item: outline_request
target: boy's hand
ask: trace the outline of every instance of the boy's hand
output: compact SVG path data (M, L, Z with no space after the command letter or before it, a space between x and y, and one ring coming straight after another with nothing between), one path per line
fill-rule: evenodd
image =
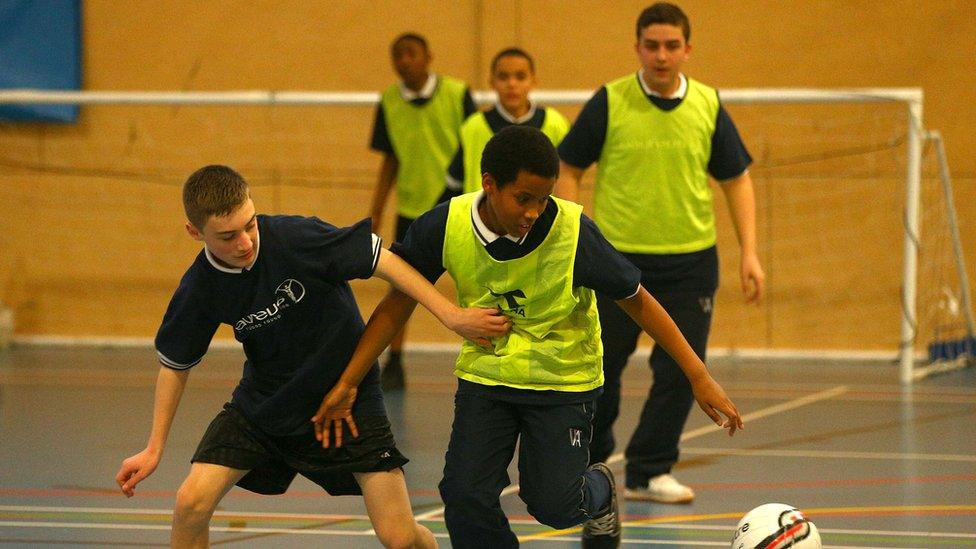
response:
M704 412L718 425L729 430L729 436L733 436L736 431L744 428L744 424L737 409L720 385L708 374L700 379L692 381L692 389L696 400ZM724 421L719 412L729 418Z
M340 381L326 395L318 411L311 419L314 425L316 439L322 443L323 448L329 448L331 437L334 431L335 445L337 449L342 446L343 438L343 422L347 423L351 433L354 438L358 437L358 431L352 415L352 409L358 391L357 387L344 385Z
M153 473L158 465L160 458L159 454L147 449L124 460L115 478L122 492L128 497L132 497L137 484Z
M508 333L511 328L511 320L496 308L458 308L446 323L449 328L464 338L472 341L479 345L487 347L492 345L488 338L502 336Z
M760 304L764 293L765 279L765 275L758 258L754 253L749 255L743 255L740 266L740 279L743 293L747 304L754 303Z

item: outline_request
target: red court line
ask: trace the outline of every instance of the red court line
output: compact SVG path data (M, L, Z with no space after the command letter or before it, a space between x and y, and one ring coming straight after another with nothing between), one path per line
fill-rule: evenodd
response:
M855 508L850 510L820 511L813 511L803 510L804 515L809 517L854 517L917 516L976 516L976 509L948 510L920 510L916 509L875 511L867 510L860 510ZM671 521L684 521L688 519L688 515L653 515L655 523L667 523ZM637 522L646 521L649 515L645 513L627 514L621 513L621 520L625 522ZM530 515L524 514L508 514L508 520L513 521L524 521L536 523L536 519ZM704 516L696 518L702 520L709 520L715 517ZM740 517L742 513L737 513L736 517Z
M808 512L804 509L804 514L809 517L830 517L834 516L872 517L907 516L937 516L941 517L954 516L976 516L976 510L930 510L880 511L844 512Z
M95 489L21 488L0 488L0 496L23 497L125 497L118 489ZM226 498L322 498L331 497L324 491L291 491L281 495L267 496L243 490L236 490L227 494ZM136 489L136 499L161 498L174 499L177 491L145 491ZM412 490L407 493L412 497L440 497L437 490Z

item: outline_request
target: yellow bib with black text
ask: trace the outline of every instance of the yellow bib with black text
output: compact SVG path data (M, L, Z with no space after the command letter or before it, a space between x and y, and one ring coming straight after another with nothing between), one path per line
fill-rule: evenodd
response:
M463 307L498 307L511 319L513 327L508 335L493 339L493 348L486 349L468 341L464 342L456 363L455 374L461 379L485 385L499 385L522 389L582 392L603 386L601 331L594 292L590 288L573 287L573 271L579 235L582 206L552 197L559 209L549 233L538 247L521 258L503 261L492 258L475 233L471 216L473 202L484 193L467 193L451 200L443 251L444 266L456 283L459 304Z

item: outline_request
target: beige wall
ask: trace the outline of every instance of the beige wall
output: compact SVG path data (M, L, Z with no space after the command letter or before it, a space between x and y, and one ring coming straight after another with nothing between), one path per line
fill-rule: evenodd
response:
M379 158L366 149L373 110L366 108L308 109L304 108L86 107L76 125L0 125L0 298L16 309L19 335L152 336L175 284L198 247L182 233L178 188L187 174L204 163L221 162L236 166L252 181L257 206L264 211L317 215L341 226L365 216ZM437 71L459 76L481 90L490 57L500 48L518 44L536 55L541 88L590 89L635 69L633 24L644 2L564 2L533 0L404 3L387 1L123 2L90 0L84 3L84 88L92 90L378 90L394 81L388 58L389 41L396 33L412 29L429 37ZM968 1L936 1L921 9L911 1L796 2L691 0L681 3L692 18L692 57L686 72L717 87L921 87L925 93L925 126L943 131L949 150L972 279L976 256L976 170L973 102L976 74L969 68L976 54L972 33L976 10ZM882 180L866 183L856 171L837 176L828 166L798 177L765 166L766 138L742 132L756 159L761 247L774 292L761 308L744 308L738 293L736 247L721 198L716 202L720 220L723 282L712 342L718 346L894 349L897 344L901 257L899 157L882 170ZM412 341L447 342L452 336L421 312L413 323ZM382 283L370 281L354 284L366 315L384 290ZM826 240L806 246L810 232L824 232ZM749 114L729 107L737 121ZM579 108L561 109L572 118ZM380 231L390 239L390 222Z

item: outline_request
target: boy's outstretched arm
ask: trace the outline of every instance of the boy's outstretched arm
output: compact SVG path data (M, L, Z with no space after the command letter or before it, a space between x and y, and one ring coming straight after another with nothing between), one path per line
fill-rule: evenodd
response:
M496 309L478 308L462 309L443 296L436 288L405 261L395 254L385 249L381 249L378 263L374 275L386 280L402 292L415 300L431 311L440 322L459 335L476 343L488 345L487 338L501 336L508 332L510 325L509 319Z
M380 230L385 204L389 193L393 186L399 165L398 159L393 154L386 154L383 159L371 202L370 211L370 215L372 222L372 228L377 234Z
M395 288L391 288L389 292L374 310L351 358L341 377L326 395L318 411L312 418L314 425L316 437L326 449L330 446L330 439L334 435L336 447L342 446L343 422L349 425L350 431L354 437L358 436L358 431L352 416L352 409L360 383L372 365L394 337L402 328L412 313L417 303L414 299Z
M449 301L426 279L395 254L383 249L374 275L389 281L394 286L375 309L342 376L326 395L318 411L312 418L317 439L327 448L333 443L337 447L342 445L343 423L348 424L351 433L355 438L359 434L351 413L359 383L382 352L408 320L418 301L431 311L443 324L463 337L482 345L491 345L487 338L504 335L511 327L510 320L496 309L462 309Z
M728 429L731 436L744 426L738 411L723 389L711 376L704 364L696 354L666 311L641 285L638 292L632 297L616 301L619 306L675 360L691 383L695 398L702 410L717 424ZM723 421L720 413L725 415L728 419Z
M156 384L152 428L146 448L140 452L124 460L116 476L116 480L122 491L128 497L132 497L137 484L154 472L161 458L172 423L189 375L189 370L174 370L161 365Z

